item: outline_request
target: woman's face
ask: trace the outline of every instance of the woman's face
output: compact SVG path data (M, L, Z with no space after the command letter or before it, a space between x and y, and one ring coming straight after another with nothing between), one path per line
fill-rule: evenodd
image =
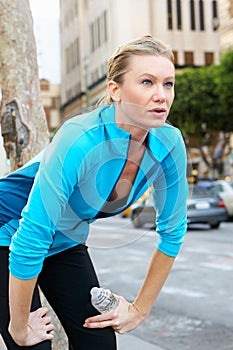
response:
M161 127L165 122L170 110L170 108L174 99L174 93L175 71L173 63L167 58L162 56L155 56L145 55L147 56L134 55L130 60L127 73L124 74L122 83L109 83L109 87L112 98L116 102L116 122L120 124L129 124L132 126L137 126L145 129Z

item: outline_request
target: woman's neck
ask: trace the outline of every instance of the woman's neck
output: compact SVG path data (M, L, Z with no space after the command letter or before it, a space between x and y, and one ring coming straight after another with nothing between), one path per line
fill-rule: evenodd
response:
M131 134L131 140L135 141L136 142L140 145L145 145L146 143L146 138L148 134L148 129L138 125L128 118L127 117L126 112L125 114L121 107L120 105L116 106L116 110L115 121L118 126L124 130Z

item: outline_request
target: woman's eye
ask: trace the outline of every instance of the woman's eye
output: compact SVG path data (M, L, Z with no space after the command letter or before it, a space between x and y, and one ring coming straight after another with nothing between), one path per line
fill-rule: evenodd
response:
M143 85L152 85L152 81L148 79L144 79L142 82Z
M166 87L171 88L174 86L174 82L166 82L165 85Z

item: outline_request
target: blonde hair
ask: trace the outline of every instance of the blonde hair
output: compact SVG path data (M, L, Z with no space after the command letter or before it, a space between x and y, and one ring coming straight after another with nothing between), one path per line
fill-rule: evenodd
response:
M107 82L112 80L118 83L122 83L123 77L126 72L127 72L131 57L137 55L142 55L162 56L168 58L174 65L174 56L172 50L166 45L160 41L155 39L150 35L145 35L133 41L119 47L113 54L109 59L107 63ZM103 104L109 104L113 102L109 94L107 92L106 95L99 101L98 105Z

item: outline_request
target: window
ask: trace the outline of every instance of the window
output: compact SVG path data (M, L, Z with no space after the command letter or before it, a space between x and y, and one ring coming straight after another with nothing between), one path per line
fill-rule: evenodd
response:
M173 51L174 59L174 64L177 65L178 63L178 52L177 51Z
M196 29L195 16L195 7L194 0L191 0L190 3L190 18L191 26L191 30L195 30Z
M51 104L51 108L54 109L59 109L59 98L57 97L52 97L51 101L52 103Z
M102 76L105 76L106 74L107 61L106 64L102 64L101 67L101 72Z
M84 4L83 5L84 7L84 11L87 11L88 10L89 2L88 0L84 0Z
M217 1L215 0L213 1L212 2L212 8L213 14L213 18L217 18L218 17L217 8Z
M173 25L172 10L172 2L171 0L167 0L167 17L168 29L171 30L173 29Z
M49 87L49 82L46 80L40 80L40 86L41 90L45 91L49 91L50 85Z
M185 51L187 52L184 52L184 57L185 65L188 66L192 66L194 65L194 61L193 52L189 51Z
M212 16L213 26L213 30L216 31L218 29L219 25L218 13L217 8L217 1L215 0L213 1L212 2Z
M233 17L233 0L230 0L229 9L229 14L232 19Z
M78 0L75 0L75 5L74 3L75 9L74 8L75 16L78 16Z
M70 68L69 65L69 50L67 47L65 51L66 61L66 73L69 73Z
M97 34L96 32L97 36L97 46L99 47L101 44L101 31L100 26L101 20L100 22L100 17L97 18L97 24L96 22L97 26Z
M81 92L81 84L79 81L76 85L75 83L75 95L79 95Z
M80 61L79 42L79 38L77 38L66 48L65 52L66 66L66 73L70 73L75 67L79 65Z
M204 19L204 7L203 0L199 0L199 8L200 24L200 30L203 31L205 30Z
M214 64L214 53L212 52L205 52L205 65L210 65Z
M108 29L107 22L107 11L104 11L103 15L104 21L104 41L107 42L108 38L108 32L107 27Z
M99 69L97 68L93 70L92 69L91 76L91 82L94 83L97 81L98 81L99 77Z
M94 23L91 23L89 28L90 32L90 51L93 52L95 48L94 47Z
M93 52L98 48L105 42L106 42L108 37L107 28L107 13L108 12L104 11L101 16L97 17L90 25L89 27L90 35L90 51Z
M182 19L181 4L181 0L177 0L176 4L177 8L177 29L180 30L182 29Z
M77 58L76 65L79 65L80 63L80 51L79 38L76 38L75 42L76 58Z

